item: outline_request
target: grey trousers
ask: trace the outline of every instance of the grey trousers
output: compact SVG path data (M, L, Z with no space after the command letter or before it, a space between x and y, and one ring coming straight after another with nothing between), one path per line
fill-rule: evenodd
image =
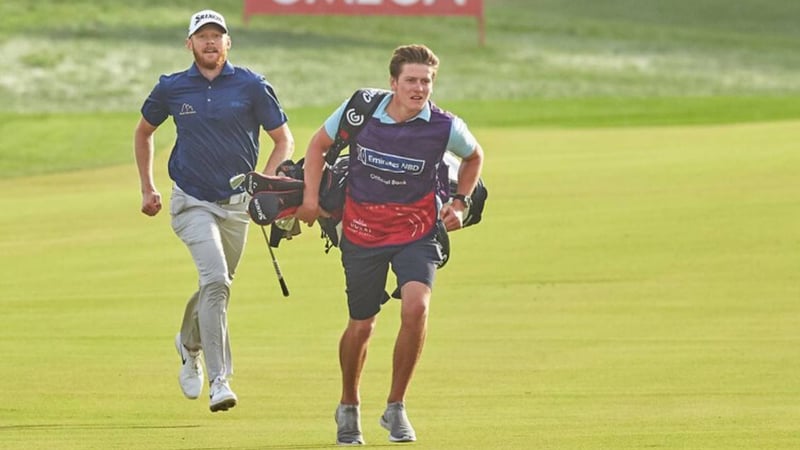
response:
M227 312L232 280L245 246L249 221L249 217L246 210L247 202L231 205L223 205L199 200L187 194L175 186L172 192L170 207L173 230L188 248L196 266L199 278L198 289L190 298L186 306L181 327L181 340L184 346L191 351L202 350L209 384L218 377L229 378L233 373L233 366L228 329Z

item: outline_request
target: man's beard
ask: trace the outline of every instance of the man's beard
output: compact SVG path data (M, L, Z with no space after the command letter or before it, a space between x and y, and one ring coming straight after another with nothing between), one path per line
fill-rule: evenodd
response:
M194 56L196 64L202 68L209 70L213 70L218 68L222 66L225 62L228 53L224 50L219 51L217 60L209 62L205 57L204 53L202 51L194 50Z

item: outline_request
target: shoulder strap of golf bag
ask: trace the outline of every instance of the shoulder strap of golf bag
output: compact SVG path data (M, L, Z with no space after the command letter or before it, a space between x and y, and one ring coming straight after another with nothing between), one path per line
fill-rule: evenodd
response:
M321 236L325 241L325 250L326 254L333 247L339 245L341 229L340 225L341 217L335 213L343 208L346 179L348 165L345 157L339 157L342 150L353 143L380 103L390 92L386 90L362 88L356 91L350 98L343 111L333 143L326 152L325 160L326 164L323 174L320 196L320 203L326 211L333 213L333 217L317 219L321 229Z
M351 97L344 109L333 144L328 148L325 159L328 165L333 166L341 151L353 142L359 133L363 128L380 103L390 92L386 90L362 88L356 91Z

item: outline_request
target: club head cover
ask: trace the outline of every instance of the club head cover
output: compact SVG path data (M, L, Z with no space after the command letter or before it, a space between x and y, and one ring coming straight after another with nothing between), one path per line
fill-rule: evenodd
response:
M253 196L248 205L248 213L253 221L259 225L269 225L278 219L292 215L296 210L298 206L302 204L303 196L303 189L296 189L288 191L266 191L256 192Z
M245 190L252 196L263 191L289 191L298 190L302 191L304 184L302 180L280 175L272 176L253 171L246 174L244 181Z

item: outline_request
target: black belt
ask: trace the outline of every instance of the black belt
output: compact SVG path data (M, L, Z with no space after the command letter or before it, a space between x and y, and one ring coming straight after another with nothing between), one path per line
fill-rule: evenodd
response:
M247 197L247 193L243 193L235 194L231 197L220 200L213 202L219 205L234 205L239 204L245 202Z

